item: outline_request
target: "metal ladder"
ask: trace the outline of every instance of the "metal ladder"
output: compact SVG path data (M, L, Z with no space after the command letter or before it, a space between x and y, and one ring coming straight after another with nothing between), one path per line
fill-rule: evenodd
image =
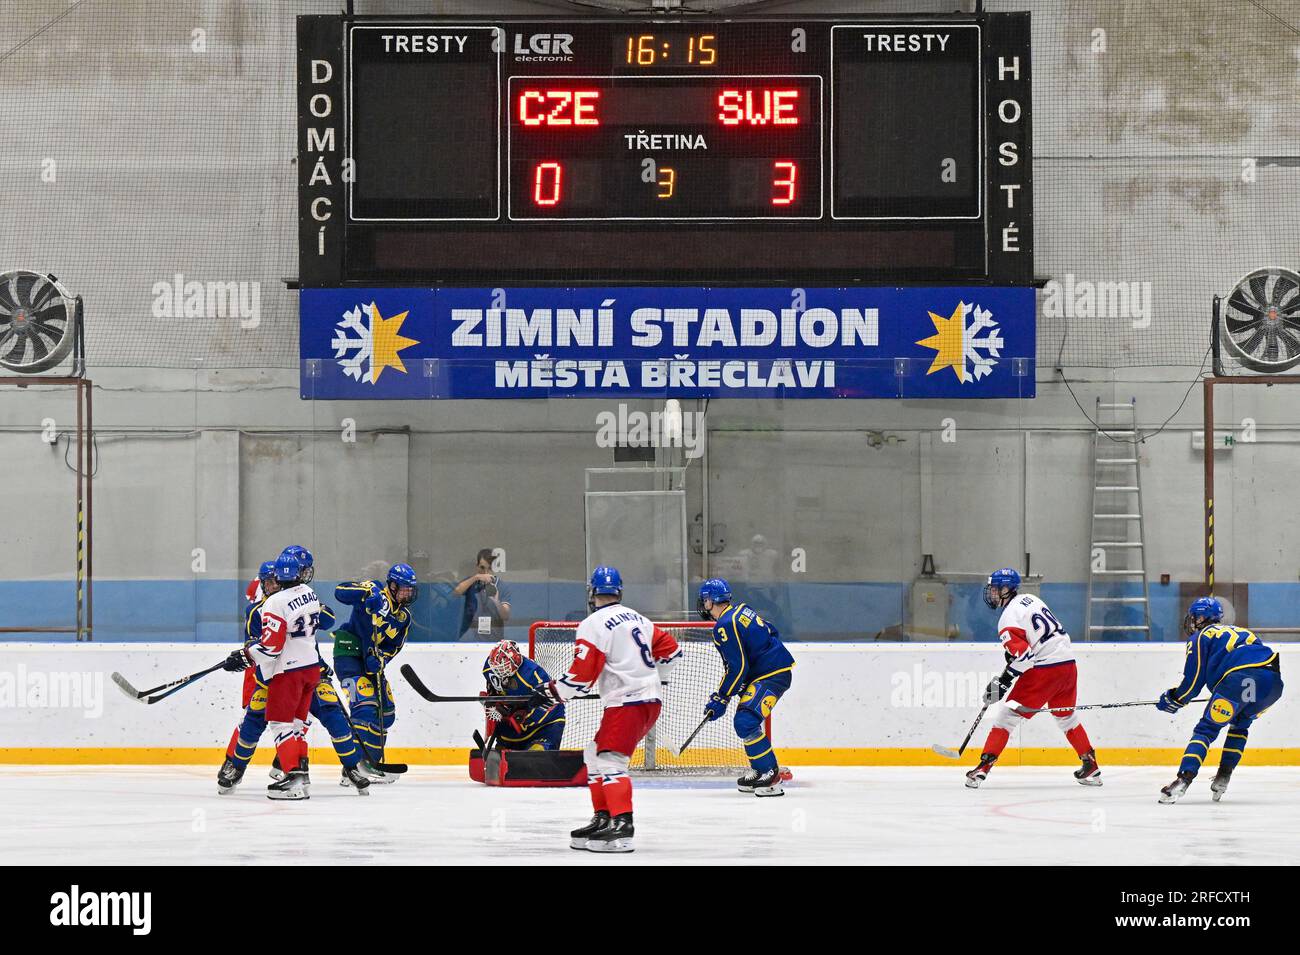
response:
M1093 640L1108 632L1143 632L1149 641L1151 631L1140 472L1137 449L1136 400L1125 403L1104 403L1097 398L1093 454L1094 463L1088 583L1085 616L1086 639ZM1141 622L1093 624L1095 608L1101 618L1107 605L1141 607ZM1141 578L1142 596L1118 596L1111 593L1096 594L1097 586L1126 579ZM1099 550L1104 554L1104 569L1094 570L1094 554Z

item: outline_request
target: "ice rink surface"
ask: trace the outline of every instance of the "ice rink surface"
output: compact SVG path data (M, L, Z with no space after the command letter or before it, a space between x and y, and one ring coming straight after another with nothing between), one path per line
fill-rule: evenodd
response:
M315 769L310 801L275 803L264 798L265 767L253 766L233 795L217 796L214 767L13 767L0 776L1 842L5 864L255 864L269 859L324 865L343 863L428 864L535 860L540 863L619 865L766 861L781 864L1042 864L1291 865L1300 853L1300 767L1241 767L1222 803L1211 802L1206 772L1173 807L1156 803L1158 788L1173 778L1174 768L1104 767L1105 786L1094 790L1077 785L1066 767L999 768L979 791L964 788L961 768L799 768L784 797L761 799L738 793L729 779L641 778L636 781L637 851L632 855L600 856L567 848L567 833L591 816L585 789L492 789L468 781L461 767L413 767L402 781L362 797L337 785L337 767Z

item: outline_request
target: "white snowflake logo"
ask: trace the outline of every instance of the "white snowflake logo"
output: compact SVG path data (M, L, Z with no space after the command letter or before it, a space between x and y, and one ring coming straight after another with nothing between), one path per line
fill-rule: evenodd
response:
M993 319L991 311L974 304L961 303L966 318L974 312L974 321L965 325L963 335L963 359L973 365L973 380L963 364L963 381L978 380L991 372L997 363L996 359L1005 345L997 324ZM979 334L988 331L985 335ZM981 352L987 352L987 356Z
M366 305L359 305L343 314L343 320L337 324L331 345L335 350L334 356L345 375L363 383L375 384L386 369L391 368L405 374L406 368L400 354L404 349L420 344L418 340L401 335L401 329L410 312L403 311L387 318L383 317L374 301Z
M337 326L331 345L335 350L334 357L346 375L360 382L372 383L372 369L368 367L373 351L373 341L368 324L363 320L375 306L373 302L364 310L360 305L344 313L344 318Z

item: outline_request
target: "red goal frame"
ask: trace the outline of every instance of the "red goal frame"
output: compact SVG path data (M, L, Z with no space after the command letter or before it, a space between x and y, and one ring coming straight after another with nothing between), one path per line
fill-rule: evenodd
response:
M528 655L530 659L536 659L536 630L543 628L576 630L579 625L578 621L537 621L529 626ZM697 621L652 621L656 626L705 630L712 630L713 624L708 622L696 620ZM765 719L765 728L769 741L773 743L772 724L771 715ZM558 676L551 673L552 677Z

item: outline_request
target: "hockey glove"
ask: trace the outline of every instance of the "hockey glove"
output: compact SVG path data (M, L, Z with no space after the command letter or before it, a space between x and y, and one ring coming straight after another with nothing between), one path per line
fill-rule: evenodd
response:
M1172 688L1163 692L1156 703L1156 707L1161 711L1172 714L1176 713L1182 708L1183 704L1178 703L1173 698L1173 693L1176 688Z
M364 609L372 615L382 616L386 616L390 614L390 607L388 599L384 591L380 590L368 597L364 602Z
M984 702L990 705L999 701L1005 696L1017 675L1007 667L1003 673L989 683L985 689L983 697Z
M252 666L252 662L245 649L241 648L231 652L223 665L224 670L232 672L240 672L245 670Z
M715 720L725 715L728 703L728 701L716 693L711 695L710 699L705 705L704 709L705 717L710 721Z
M555 681L549 681L537 687L528 699L526 704L530 709L537 706L550 707L563 702L556 685Z

